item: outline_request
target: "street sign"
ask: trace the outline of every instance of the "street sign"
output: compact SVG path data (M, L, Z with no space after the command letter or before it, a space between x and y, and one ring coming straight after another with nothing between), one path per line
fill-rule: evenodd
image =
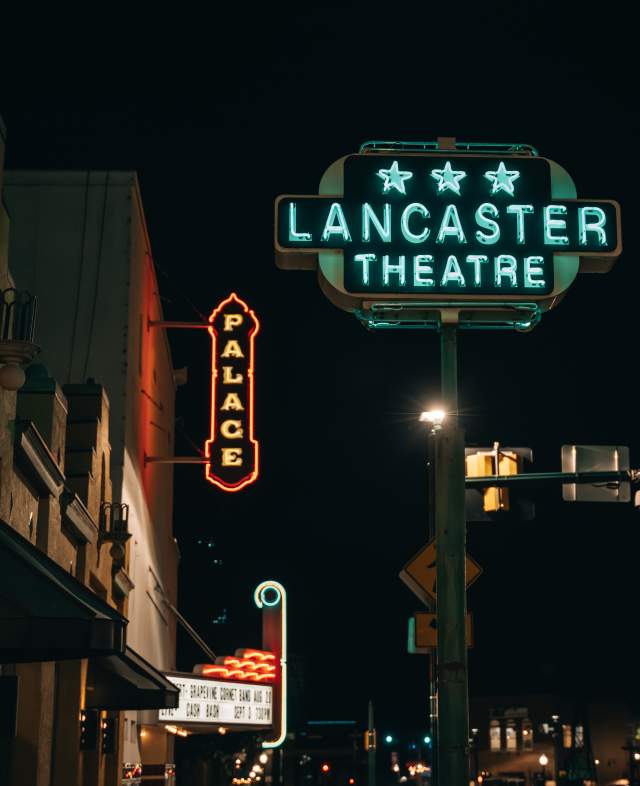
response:
M413 619L413 652L418 653L426 652L437 647L437 617L435 613L427 612L416 612ZM467 612L466 619L466 639L468 648L473 646L473 634L472 615Z
M435 540L432 540L415 555L399 574L401 579L414 593L421 600L429 607L436 603L437 598L436 583L436 547ZM482 569L467 553L465 566L466 578L466 586L468 587L481 575Z
M363 152L334 161L321 179L318 195L281 195L275 201L275 244L277 265L285 269L318 269L321 288L333 303L377 327L376 310L416 311L423 307L453 308L459 318L462 308L471 321L470 311L495 304L538 315L552 307L580 272L607 272L621 252L620 205L610 200L578 200L575 185L564 169L526 147L472 153L460 149L409 151L405 149L363 146Z
M561 460L562 472L574 472L572 473L629 470L630 466L629 455L629 448L625 446L563 445L561 449ZM599 482L591 484L563 484L563 500L577 502L623 502L628 503L631 499L631 482L620 481L608 483Z

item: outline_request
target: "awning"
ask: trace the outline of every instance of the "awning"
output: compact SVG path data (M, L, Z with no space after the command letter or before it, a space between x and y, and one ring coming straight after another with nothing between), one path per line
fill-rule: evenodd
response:
M0 520L0 662L6 663L74 659L124 652L126 619L7 524Z
M89 709L101 709L118 710L167 709L178 708L180 690L150 664L128 646L124 653L90 660L87 681L85 707Z

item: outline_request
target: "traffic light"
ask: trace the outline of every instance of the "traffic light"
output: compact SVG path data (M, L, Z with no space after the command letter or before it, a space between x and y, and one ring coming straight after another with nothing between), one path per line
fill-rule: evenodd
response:
M117 718L104 718L101 723L102 729L102 754L112 754L116 752L117 724Z
M80 715L80 750L95 750L97 743L98 737L99 715L98 710L94 710L82 709Z
M502 487L466 489L465 501L467 521L489 521L506 514L512 514L521 519L533 519L535 512L533 503L512 490ZM525 461L532 462L532 450L528 448L501 447L497 442L491 447L465 447L465 473L467 477L483 477L499 475L521 475Z

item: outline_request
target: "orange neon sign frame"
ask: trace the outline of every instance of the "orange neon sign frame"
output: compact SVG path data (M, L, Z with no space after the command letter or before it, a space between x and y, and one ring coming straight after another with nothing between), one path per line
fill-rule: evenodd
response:
M221 476L221 472L216 472L211 461L205 465L205 476L208 481L227 492L237 492L254 482L259 474L259 443L254 436L254 340L260 329L260 324L253 310L233 292L214 309L209 318L210 325L208 331L212 338L211 423L210 437L205 443L205 458L212 459L212 451L224 437L231 438L238 431L237 426L232 433L221 434L218 426L217 389L220 384L234 384L233 374L237 371L239 375L246 374L243 387L248 403L241 418L247 437L241 446L220 448L231 453L236 461L241 457L244 462L243 448L247 447L249 471L238 479L229 479ZM248 357L241 372L235 369L228 374L229 366L223 369L223 378L221 383L219 364L218 347L224 340L214 325L215 321L230 304L238 305L243 311L243 323L246 318L250 326L244 338L248 341ZM222 426L228 423L238 421L224 421L221 416ZM234 331L228 328L225 321L225 330ZM238 337L234 335L233 339L238 343ZM240 323L235 323L235 327L240 327ZM241 414L236 410L236 417Z

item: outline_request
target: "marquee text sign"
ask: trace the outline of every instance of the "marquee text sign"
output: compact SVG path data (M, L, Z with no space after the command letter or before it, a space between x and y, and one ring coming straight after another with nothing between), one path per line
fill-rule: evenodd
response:
M254 339L259 330L259 323L254 312L233 292L229 297L222 301L211 314L209 332L212 338L211 434L205 445L205 453L210 462L206 464L206 478L221 489L231 492L238 491L257 480L259 468L259 444L254 438Z
M271 686L246 684L238 682L220 681L184 674L167 673L164 676L180 689L179 706L174 709L163 709L159 711L159 721L163 722L187 724L219 724L224 726L245 725L268 727L272 725L273 690Z
M556 296L562 279L560 265L570 257L592 258L591 269L608 269L621 251L619 204L609 200L577 200L571 178L554 162L533 155L464 155L453 152L446 154L357 154L334 163L324 176L320 196L283 195L276 199L275 240L278 264L283 267L312 267L318 259L321 273L334 288L346 295L447 300L469 297L495 301L532 300Z

